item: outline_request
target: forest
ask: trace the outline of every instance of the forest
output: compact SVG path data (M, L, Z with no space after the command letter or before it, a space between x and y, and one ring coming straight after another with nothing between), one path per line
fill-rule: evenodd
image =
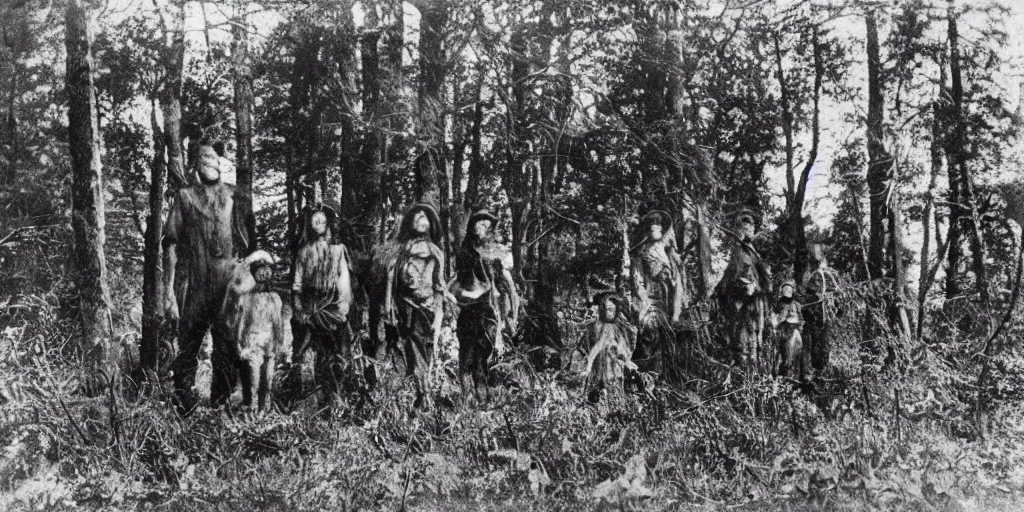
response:
M0 510L1017 510L1024 497L1024 375L1022 281L1024 74L1021 6L983 0L0 0L0 446Z

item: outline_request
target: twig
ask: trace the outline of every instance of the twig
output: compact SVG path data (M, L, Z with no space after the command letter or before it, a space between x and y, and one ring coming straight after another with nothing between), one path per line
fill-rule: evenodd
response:
M84 444L89 444L89 441L86 437L77 423L72 416L62 397L58 397L59 402L75 430L79 434Z

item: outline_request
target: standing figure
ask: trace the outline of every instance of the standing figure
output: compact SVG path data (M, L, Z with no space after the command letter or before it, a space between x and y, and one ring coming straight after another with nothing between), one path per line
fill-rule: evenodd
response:
M738 240L722 278L716 286L715 292L719 300L719 309L726 327L731 347L738 352L740 365L748 369L757 369L762 361L760 357L763 343L763 335L767 312L767 299L771 292L770 271L752 244L756 232L754 216L749 210L742 210L736 217L736 232Z
M810 355L811 365L815 372L822 372L829 364L829 346L828 341L830 322L834 318L836 309L834 295L838 282L834 272L829 266L821 245L813 244L810 249L810 261L802 282L804 299L803 318L806 323L805 336L807 348Z
M622 299L614 293L606 292L595 297L594 303L598 305L598 318L587 326L586 335L587 362L586 367L588 400L595 403L599 401L602 394L621 394L624 390L624 382L625 372L637 369L631 358L635 346L636 330L628 321L624 313Z
M175 195L169 214L163 244L165 251L165 307L171 320L178 320L180 352L171 366L175 389L175 402L180 412L188 414L197 404L197 395L193 389L200 352L206 333L212 329L212 366L211 403L220 404L229 398L237 379L236 366L238 355L218 317L238 256L248 254L254 246L255 226L253 214L245 205L246 201L236 200L234 187L220 182L219 157L211 146L200 146L195 165L200 183L180 189Z
M466 235L456 257L456 280L453 286L453 294L460 308L456 327L459 344L459 365L460 383L465 397L471 384L478 399L482 390L489 396L488 379L490 362L504 353L505 347L504 339L506 327L514 331L518 318L518 297L512 275L503 262L506 256L504 248L492 240L493 227L498 219L483 209L469 216Z
M658 372L663 375L677 371L674 364L684 359L675 353L680 347L676 346L672 325L679 321L686 294L685 277L672 226L672 218L667 212L655 210L643 217L631 241L631 271L633 299L639 325L639 336L633 358L641 370Z
M353 300L350 259L345 245L332 241L332 230L335 217L333 208L321 206L309 210L304 229L304 238L295 261L292 295L293 317L301 327L299 336L293 346L293 363L290 379L301 386L300 364L305 350L311 346L316 352L315 375L323 391L322 403L327 404L335 398L339 383L343 381L347 391L354 390L357 379L351 367L354 363L351 331L348 319Z
M775 331L779 360L778 375L797 380L804 378L804 368L803 345L801 331L803 320L801 314L801 306L794 296L796 285L793 280L787 280L781 285L771 317L770 322Z
M258 410L266 410L278 356L285 356L285 334L282 316L282 302L280 296L271 289L273 258L264 251L256 251L242 261L236 268L223 305L223 315L239 356L239 368L243 392L242 406L251 406L254 392L257 396Z
M407 374L414 377L416 396L414 407L424 406L428 378L434 350L443 318L445 284L444 267L444 255L439 245L441 241L440 222L435 209L427 204L419 203L410 207L402 217L396 238L395 255L387 259L387 280L384 297L383 313L386 323L396 326L397 336L403 344Z

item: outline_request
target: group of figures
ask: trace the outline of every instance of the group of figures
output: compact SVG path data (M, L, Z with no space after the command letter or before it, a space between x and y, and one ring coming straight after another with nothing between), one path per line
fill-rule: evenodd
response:
M198 400L194 386L202 344L208 331L212 339L211 404L224 404L241 379L244 405L266 407L277 359L292 359L284 387L301 390L301 359L309 348L316 352L315 372L323 403L378 382L378 368L389 355L399 354L416 386L416 407L427 399L427 381L447 304L458 305L459 373L464 390L473 390L476 396L488 393L489 366L505 349L504 337L518 324L519 299L503 248L491 239L496 216L480 210L468 218L466 235L456 255L454 281L448 285L440 222L434 206L420 203L407 208L392 239L374 249L369 265L359 265L336 236L338 219L334 209L320 204L306 212L301 240L293 261L291 295L293 343L286 348L282 300L271 288L273 257L264 251L254 250L255 229L252 212L247 210L233 186L220 181L220 161L212 147L200 147L196 168L200 183L179 190L170 209L163 245L165 250L165 305L169 318L178 322L179 352L172 364L176 403L181 411L192 411ZM352 325L359 288L366 292L370 336L357 348Z
M692 348L697 339L681 333L697 330L706 324L701 298L691 296L670 214L654 210L643 217L631 240L630 301L613 292L598 293L592 301L598 308L598 317L586 330L588 396L593 401L610 392L621 392L631 380L643 387L639 374L650 372L671 380L685 377L686 365L693 360ZM749 372L774 374L797 381L806 381L816 372L820 374L828 364L828 327L834 312L835 275L828 266L821 245L811 245L807 270L799 287L794 278L785 279L774 293L770 269L755 247L756 217L747 209L733 216L734 247L727 266L713 293L717 300L719 329L738 366Z
M504 248L491 239L497 218L483 209L468 218L465 237L455 256L455 277L449 284L442 244L442 227L434 206L418 202L405 211L393 236L361 259L337 239L339 218L333 208L321 205L308 209L302 221L302 233L293 261L291 286L292 346L286 347L283 299L271 289L273 257L255 249L255 220L233 186L220 181L220 159L212 148L203 146L196 161L197 184L179 190L171 208L164 238L166 307L171 319L178 322L179 353L171 365L177 405L187 412L196 406L195 378L203 341L208 331L212 339L211 403L225 403L241 379L244 405L267 407L277 359L291 360L284 387L293 392L302 389L301 361L308 349L316 351L315 371L323 402L371 388L379 381L379 368L389 357L402 363L415 384L417 408L428 399L427 383L446 310L457 310L458 367L460 383L466 396L489 396L489 367L506 351L506 340L518 325L519 298ZM642 373L672 377L689 358L687 342L677 335L697 302L691 297L670 214L656 210L643 217L631 240L630 300L610 290L593 298L599 314L586 330L588 396L594 401L607 392L623 390L632 375L643 388ZM799 291L794 280L783 282L774 298L770 272L753 244L756 221L746 210L735 217L736 243L723 277L714 290L725 335L741 367L799 378L807 377L806 358L818 372L826 366L830 273L819 246L811 249L811 265ZM365 310L369 334L357 343L352 320L360 322ZM365 295L365 307L356 300Z

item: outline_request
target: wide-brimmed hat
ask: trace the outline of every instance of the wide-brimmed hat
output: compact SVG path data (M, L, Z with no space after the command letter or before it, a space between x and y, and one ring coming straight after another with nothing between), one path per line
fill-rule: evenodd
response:
M602 291L594 294L591 300L591 305L600 306L606 301L610 300L618 306L620 310L623 309L624 301L621 295L613 291Z
M756 214L751 210L747 208L743 208L736 212L733 216L733 218L735 225L739 225L745 222L749 222L751 224L756 228L758 225L758 218Z
M640 226L644 228L648 227L653 224L657 224L661 226L664 232L671 228L673 223L671 215L662 210L652 210L643 216L640 221Z
M496 224L499 219L489 211L485 209L478 209L468 218L467 223L467 227L471 227L474 223L480 220L488 220L492 222L492 224Z
M249 266L251 272L255 272L258 268L274 266L275 259L271 254L264 250L256 250L245 258L245 261Z

